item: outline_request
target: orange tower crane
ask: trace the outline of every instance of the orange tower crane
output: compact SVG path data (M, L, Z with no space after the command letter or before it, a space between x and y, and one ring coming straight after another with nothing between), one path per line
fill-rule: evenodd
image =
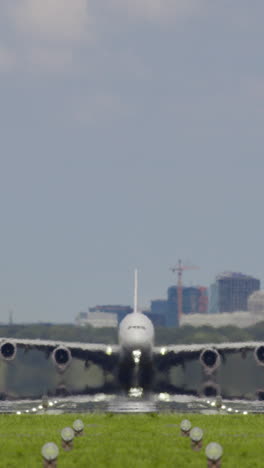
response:
M173 273L177 272L178 273L177 292L177 304L178 316L179 324L183 313L182 306L182 299L183 295L182 288L182 275L183 271L188 270L200 269L196 266L192 266L182 265L182 260L179 260L177 266L170 268Z

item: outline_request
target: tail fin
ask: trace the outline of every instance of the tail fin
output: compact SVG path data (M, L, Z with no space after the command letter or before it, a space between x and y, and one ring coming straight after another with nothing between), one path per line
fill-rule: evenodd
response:
M135 269L134 274L134 307L133 311L134 313L138 312L138 271L139 270Z

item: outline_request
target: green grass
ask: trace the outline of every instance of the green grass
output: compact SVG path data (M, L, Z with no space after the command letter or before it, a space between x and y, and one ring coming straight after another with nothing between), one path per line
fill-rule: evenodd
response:
M0 415L0 468L19 467L33 468L42 467L41 449L44 443L52 441L58 444L60 451L58 462L58 468L84 467L97 468L109 467L122 468L179 468L190 467L195 468L206 467L205 453L205 446L212 441L218 442L223 446L224 452L222 464L223 468L245 467L252 468L260 468L264 466L264 415L216 415L178 414L128 415L94 414L70 415ZM85 424L85 433L83 437L79 437L74 440L74 447L72 451L65 452L61 449L60 432L63 427L71 425L76 418L81 418ZM183 418L188 418L194 426L200 426L204 432L203 449L199 452L191 451L189 438L181 437L179 425Z

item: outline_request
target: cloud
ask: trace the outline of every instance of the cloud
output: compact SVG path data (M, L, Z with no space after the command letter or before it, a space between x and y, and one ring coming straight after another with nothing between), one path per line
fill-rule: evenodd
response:
M34 37L50 41L59 40L80 40L86 33L89 21L87 0L16 0L15 4L9 6L9 13L11 20L15 22L17 30L23 33L34 35Z
M25 71L56 73L70 68L73 62L74 50L82 41L85 41L90 33L91 17L88 7L88 0L14 0L8 3L4 10L8 27L12 32L16 42L16 58L18 66ZM0 68L1 66L1 56L3 61L7 60L0 49Z
M189 16L201 11L207 0L106 0L115 8L117 8L130 15L152 21L164 21L173 20Z

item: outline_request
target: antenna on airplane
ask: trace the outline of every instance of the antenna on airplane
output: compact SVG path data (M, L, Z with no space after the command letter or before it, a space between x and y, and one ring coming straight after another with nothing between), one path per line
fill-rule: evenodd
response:
M133 311L134 313L138 312L138 271L139 270L135 269L134 274L134 307Z

